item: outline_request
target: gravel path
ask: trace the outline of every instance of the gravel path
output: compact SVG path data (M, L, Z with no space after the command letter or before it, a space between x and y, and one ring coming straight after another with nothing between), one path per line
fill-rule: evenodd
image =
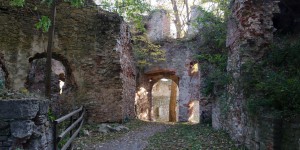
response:
M149 124L136 130L134 130L129 132L123 136L114 140L109 141L95 145L94 144L92 149L95 150L143 150L148 144L147 139L148 141L148 138L159 132L163 132L164 131L169 127L168 125L158 124Z

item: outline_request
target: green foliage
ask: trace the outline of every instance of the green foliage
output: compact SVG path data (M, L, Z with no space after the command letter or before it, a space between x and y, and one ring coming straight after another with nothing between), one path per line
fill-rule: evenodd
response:
M151 9L150 5L144 0L114 0L116 1L108 0L103 0L101 6L106 10L115 12L119 14L124 17L126 21L127 21L134 25L130 27L133 34L133 38L134 44L133 49L136 62L138 67L143 68L156 62L165 60L165 51L161 50L159 45L154 44L149 41L146 37L145 32L146 30L144 26L145 24L143 21L144 17L143 15L148 13Z
M84 0L64 0L64 2L68 2L71 3L72 6L77 7L83 6L84 2ZM53 2L53 0L41 0L41 3L44 3L48 5L49 7Z
M39 22L35 24L35 27L38 29L42 29L43 32L48 32L49 28L51 25L51 21L48 16L42 16L40 20L39 18Z
M25 4L25 0L11 0L10 3L10 5L18 7L23 7Z
M205 47L209 49L214 52L223 52L224 49L225 51L226 33L226 29L227 23L226 21L227 17L225 16L220 16L216 15L212 12L205 11L205 10L200 7L198 9L203 13L197 20L197 24L203 25L202 26L202 28L200 30L201 35L203 38Z
M53 0L41 0L41 3L45 3L49 6L52 4Z
M203 40L203 46L200 48L201 54L197 56L197 57L200 62L201 70L204 81L204 87L202 92L205 96L220 97L226 95L226 85L230 82L230 78L226 72L227 60L227 49L225 44L226 38L226 21L228 13L227 7L224 6L228 4L228 1L216 0L212 2L218 3L218 7L215 8L215 10L209 12L200 7L198 8L203 14L197 18L197 24L202 26L200 30L201 35Z
M83 6L84 4L84 0L63 0L66 2L72 3L70 4L74 7L78 7L76 8Z
M143 21L143 17L142 15L150 11L150 5L144 0L105 0L103 1L102 2L102 7L107 10L116 12L122 16L128 21L134 24L135 29L142 32L146 31L145 30Z
M225 90L225 86L229 83L230 79L226 72L227 59L227 55L225 54L202 54L198 56L198 58L201 63L201 69L205 77L204 80L204 84L205 86L202 92L205 96L221 96Z
M160 46L152 43L146 38L146 35L139 35L133 37L134 44L133 48L134 52L134 54L137 64L138 67L143 68L146 66L147 66L160 61L165 61L165 51L160 49Z
M49 109L48 113L48 117L51 122L52 122L58 118L54 115L54 114L52 110L53 109Z
M287 40L286 40L271 47L271 51L267 54L262 63L257 63L257 64L249 62L243 66L246 71L244 77L242 81L246 96L248 97L248 108L250 112L255 113L259 109L279 111L286 117L290 117L296 114L300 114L300 70L299 66L300 60L300 44L297 40L294 44Z

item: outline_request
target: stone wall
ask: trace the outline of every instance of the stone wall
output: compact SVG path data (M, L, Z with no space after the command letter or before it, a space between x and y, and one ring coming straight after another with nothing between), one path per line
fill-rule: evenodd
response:
M37 99L24 99L20 100L0 100L0 150L19 149L52 149L52 131L50 127L50 124L48 120L48 101Z
M264 112L260 115L251 116L247 111L247 102L243 88L242 79L247 73L243 65L247 63L260 63L265 53L269 50L268 46L272 43L274 30L272 21L273 15L273 11L278 9L277 3L272 1L239 0L231 2L231 15L228 22L227 43L228 48L229 46L227 71L232 78L232 80L228 87L228 99L218 99L212 103L212 124L214 128L227 130L233 140L235 140L238 144L243 145L250 149L292 149L299 148L299 140L300 138L298 121L294 120L290 121L284 120ZM296 131L292 134L291 130Z
M199 24L199 20L198 22L199 17L203 16L203 12L202 11L199 7L200 6L192 6L191 9L190 15L191 15L189 24L188 25L187 33L186 37L190 39L191 39L197 36L201 36L201 34L199 34L199 30L201 29L203 25Z
M147 33L148 39L152 42L158 42L170 37L170 18L168 13L164 10L156 10L150 13L148 20L147 18L146 28L147 26Z
M248 132L246 136L246 139L245 144L247 148L252 149L288 149L286 150L293 149L299 149L300 147L299 138L300 140L300 134L299 117L292 120L286 121L288 120L283 120L282 118L273 116L274 115L263 114L265 115L255 117L255 119L252 119L247 128Z
M119 51L120 61L120 63L122 71L120 76L122 80L122 86L123 84L122 93L122 98L123 102L122 107L123 113L125 118L134 118L135 116L135 108L134 103L135 103L134 99L136 91L136 69L133 57L131 44L130 42L131 35L130 37L129 29L126 23L122 23L121 28L121 36L119 40L118 41L117 51Z
M171 79L178 85L179 89L179 97L178 101L179 109L179 121L187 121L190 116L190 111L192 110L189 105L193 100L200 101L200 77L199 68L197 67L196 71L192 74L192 67L195 62L194 57L198 52L198 45L192 41L179 41L173 40L175 41L164 41L164 45L161 45L161 49L165 51L166 55L166 61L158 63L153 63L150 67L145 68L144 73L139 77L144 80L139 80L138 87L143 87L146 91L149 96L141 101L147 102L150 107L144 110L149 110L151 107L151 92L153 84L157 81L164 77ZM138 113L143 113L142 111Z
M228 28L227 45L230 49L228 55L228 62L227 69L228 73L232 76L232 81L228 88L229 96L228 101L228 106L227 118L223 127L227 129L233 139L241 143L245 142L248 132L247 127L249 122L249 118L246 111L246 99L245 99L242 87L241 79L245 70L241 67L247 62L259 62L264 54L267 50L267 46L272 42L273 34L273 27L272 22L273 12L273 2L266 1L262 1L258 2L251 0L242 0L240 1L233 1L231 8L232 14L229 19L228 24Z
M134 86L135 71L132 63L127 64L127 62L132 62L129 34L121 17L116 14L104 11L95 7L72 8L68 3L62 3L57 7L56 27L54 39L53 59L61 62L66 69L66 84L72 85L69 92L61 95L59 99L62 107L72 109L78 105L84 104L87 108L88 122L109 122L120 121L127 116L132 117L134 112L133 103L133 94L135 90ZM0 51L3 55L8 73L8 80L11 81L10 86L16 90L24 88L24 84L27 78L32 59L39 58L44 58L47 45L47 34L37 30L34 25L37 21L37 14L41 15L49 13L41 11L46 9L40 9L39 3L34 5L39 9L30 8L33 12L27 11L30 9L19 9L13 8L3 2L0 6ZM27 1L31 3L37 3L34 1ZM26 5L29 7L34 6Z
M141 119L142 120L151 120L151 109L152 105L150 100L152 87L149 79L144 75L140 72L138 72L137 81L137 86L138 84L136 91L137 91L135 97L135 111L137 118Z

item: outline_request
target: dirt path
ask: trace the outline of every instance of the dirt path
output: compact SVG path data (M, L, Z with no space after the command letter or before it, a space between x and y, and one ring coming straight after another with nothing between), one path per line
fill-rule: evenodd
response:
M170 127L168 125L158 124L149 124L136 130L134 130L129 132L123 136L114 140L109 141L95 145L92 146L88 149L99 150L143 150L148 144L147 139L157 133L165 131L165 130Z

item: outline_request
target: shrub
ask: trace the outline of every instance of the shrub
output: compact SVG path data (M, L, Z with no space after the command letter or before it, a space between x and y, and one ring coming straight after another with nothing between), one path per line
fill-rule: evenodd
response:
M284 40L279 43L271 47L271 51L267 54L262 62L257 64L249 63L244 66L246 71L244 77L242 81L248 101L248 108L253 114L259 108L263 109L280 111L284 117L290 117L296 114L300 114L300 70L299 66L300 60L300 40L293 43L289 43L289 40Z

